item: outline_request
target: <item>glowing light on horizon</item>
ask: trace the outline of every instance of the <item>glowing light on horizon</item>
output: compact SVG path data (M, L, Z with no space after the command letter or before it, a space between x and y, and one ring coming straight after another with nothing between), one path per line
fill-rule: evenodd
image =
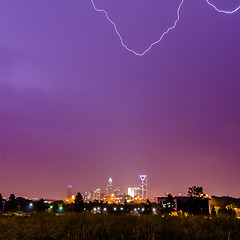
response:
M117 26L113 20L111 20L107 11L103 9L98 9L95 4L94 0L90 0L95 11L104 13L107 19L113 26L115 30L115 31L119 38L122 46L128 51L136 55L137 56L142 56L146 54L153 46L161 42L162 40L170 31L175 29L180 19L180 12L184 2L185 2L185 0L181 0L181 1L177 9L177 18L172 26L167 29L160 37L157 41L155 41L152 43L150 45L147 49L142 52L137 52L134 50L130 48L125 44L123 39L121 35L118 30ZM222 10L218 8L208 0L206 0L207 4L215 9L217 12L222 13L229 14L233 14L240 10L240 5L232 11Z

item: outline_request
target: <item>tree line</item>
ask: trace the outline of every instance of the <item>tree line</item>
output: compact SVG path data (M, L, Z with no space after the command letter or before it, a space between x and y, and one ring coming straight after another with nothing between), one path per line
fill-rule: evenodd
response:
M82 195L80 192L76 194L74 203L68 203L61 201L57 201L50 203L46 202L43 198L39 200L34 202L31 200L20 197L16 198L14 194L11 194L7 200L3 199L2 195L0 193L0 212L15 212L19 211L24 212L32 212L39 211L37 212L49 211L58 213L67 212L80 212L89 211L97 213L103 212L112 213L122 213L159 214L168 214L174 212L176 209L176 202L179 206L178 207L181 211L186 212L192 215L209 215L208 202L209 200L204 193L202 187L193 186L188 188L188 198L181 200L181 196L179 199L175 198L170 194L166 197L163 203L159 204L148 200L144 203L137 204L133 202L129 203L125 200L124 204L111 204L102 201L84 202ZM211 213L213 216L219 214L232 215L236 215L236 211L234 210L234 206L230 204L225 204L220 207L218 207L215 205L212 206Z

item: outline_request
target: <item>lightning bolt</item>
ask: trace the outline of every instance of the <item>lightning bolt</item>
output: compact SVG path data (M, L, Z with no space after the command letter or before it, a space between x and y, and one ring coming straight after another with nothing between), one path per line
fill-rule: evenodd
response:
M231 11L222 10L218 9L215 5L209 2L209 0L206 0L206 1L208 4L209 5L214 8L214 9L220 13L231 14L232 14L238 11L239 9L240 11L240 6L239 6L235 9Z
M137 56L142 56L146 54L152 47L162 41L163 37L176 27L178 22L180 19L180 11L183 4L185 0L181 0L181 2L179 6L178 5L177 14L177 18L172 27L168 28L167 31L164 32L157 41L153 42L146 50L140 53L137 52L132 49L128 48L126 44L125 44L121 35L118 30L116 25L110 18L108 14L104 9L100 9L96 8L94 1L95 0L91 0L93 7L97 12L104 12L106 17L110 23L114 26L115 31L119 38L123 47L128 51L131 52Z
M158 40L150 44L150 45L147 49L142 52L136 52L135 50L131 49L125 44L123 39L121 35L118 30L117 26L114 22L109 16L108 12L106 10L102 9L98 9L95 5L95 4L94 0L90 0L95 11L104 13L107 19L113 26L115 30L115 31L119 38L122 46L128 51L136 55L137 56L142 56L146 54L153 46L161 42L162 40L170 31L175 29L180 19L180 12L185 0L181 0L177 10L177 18L172 26L167 29L160 37ZM206 0L207 4L215 9L218 13L232 14L240 10L240 5L235 9L231 11L222 10L218 8L208 0Z

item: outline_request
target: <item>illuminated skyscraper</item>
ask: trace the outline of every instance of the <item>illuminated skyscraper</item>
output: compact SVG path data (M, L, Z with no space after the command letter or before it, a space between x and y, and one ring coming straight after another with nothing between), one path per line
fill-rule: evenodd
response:
M139 175L141 183L140 181L140 195L142 199L147 199L147 175Z
M128 188L128 195L132 197L135 197L140 196L140 188L138 187L132 187Z
M134 188L130 187L129 189L128 187L128 194L130 197L134 197Z
M112 194L113 192L113 183L112 178L109 178L108 183L106 189L106 195L108 196Z

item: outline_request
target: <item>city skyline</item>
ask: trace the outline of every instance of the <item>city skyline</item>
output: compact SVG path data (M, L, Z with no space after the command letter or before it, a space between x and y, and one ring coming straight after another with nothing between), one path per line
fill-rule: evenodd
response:
M129 187L126 189L122 189L118 186L115 185L112 178L110 177L106 186L105 190L98 188L91 191L87 191L82 195L85 197L83 197L85 201L95 201L93 200L104 201L123 202L128 198L133 198L138 197L136 198L144 200L148 199L147 194L147 175L139 175L140 181L138 185L138 186L133 187Z
M99 184L97 188L88 189L87 191L81 191L73 187L73 185L67 185L67 189L66 193L61 195L61 198L50 198L46 196L36 196L31 198L36 200L41 198L54 200L73 201L74 197L77 193L81 193L84 201L96 201L94 200L100 201L118 203L116 202L123 203L125 199L134 199L138 201L142 201L144 202L148 199L155 201L159 196L165 197L171 194L176 197L181 196L187 196L189 192L185 189L182 193L181 191L173 192L159 192L154 195L148 195L147 175L142 175L138 175L138 183L135 183L135 186L130 184L127 188L121 188L115 185L113 179L110 177L107 182L103 188L99 188ZM211 196L215 196L214 192L208 194L205 190L204 193L207 197L213 195ZM23 197L27 199L31 199L28 195L23 196L16 196L18 197ZM9 195L1 195L6 199L8 199Z

